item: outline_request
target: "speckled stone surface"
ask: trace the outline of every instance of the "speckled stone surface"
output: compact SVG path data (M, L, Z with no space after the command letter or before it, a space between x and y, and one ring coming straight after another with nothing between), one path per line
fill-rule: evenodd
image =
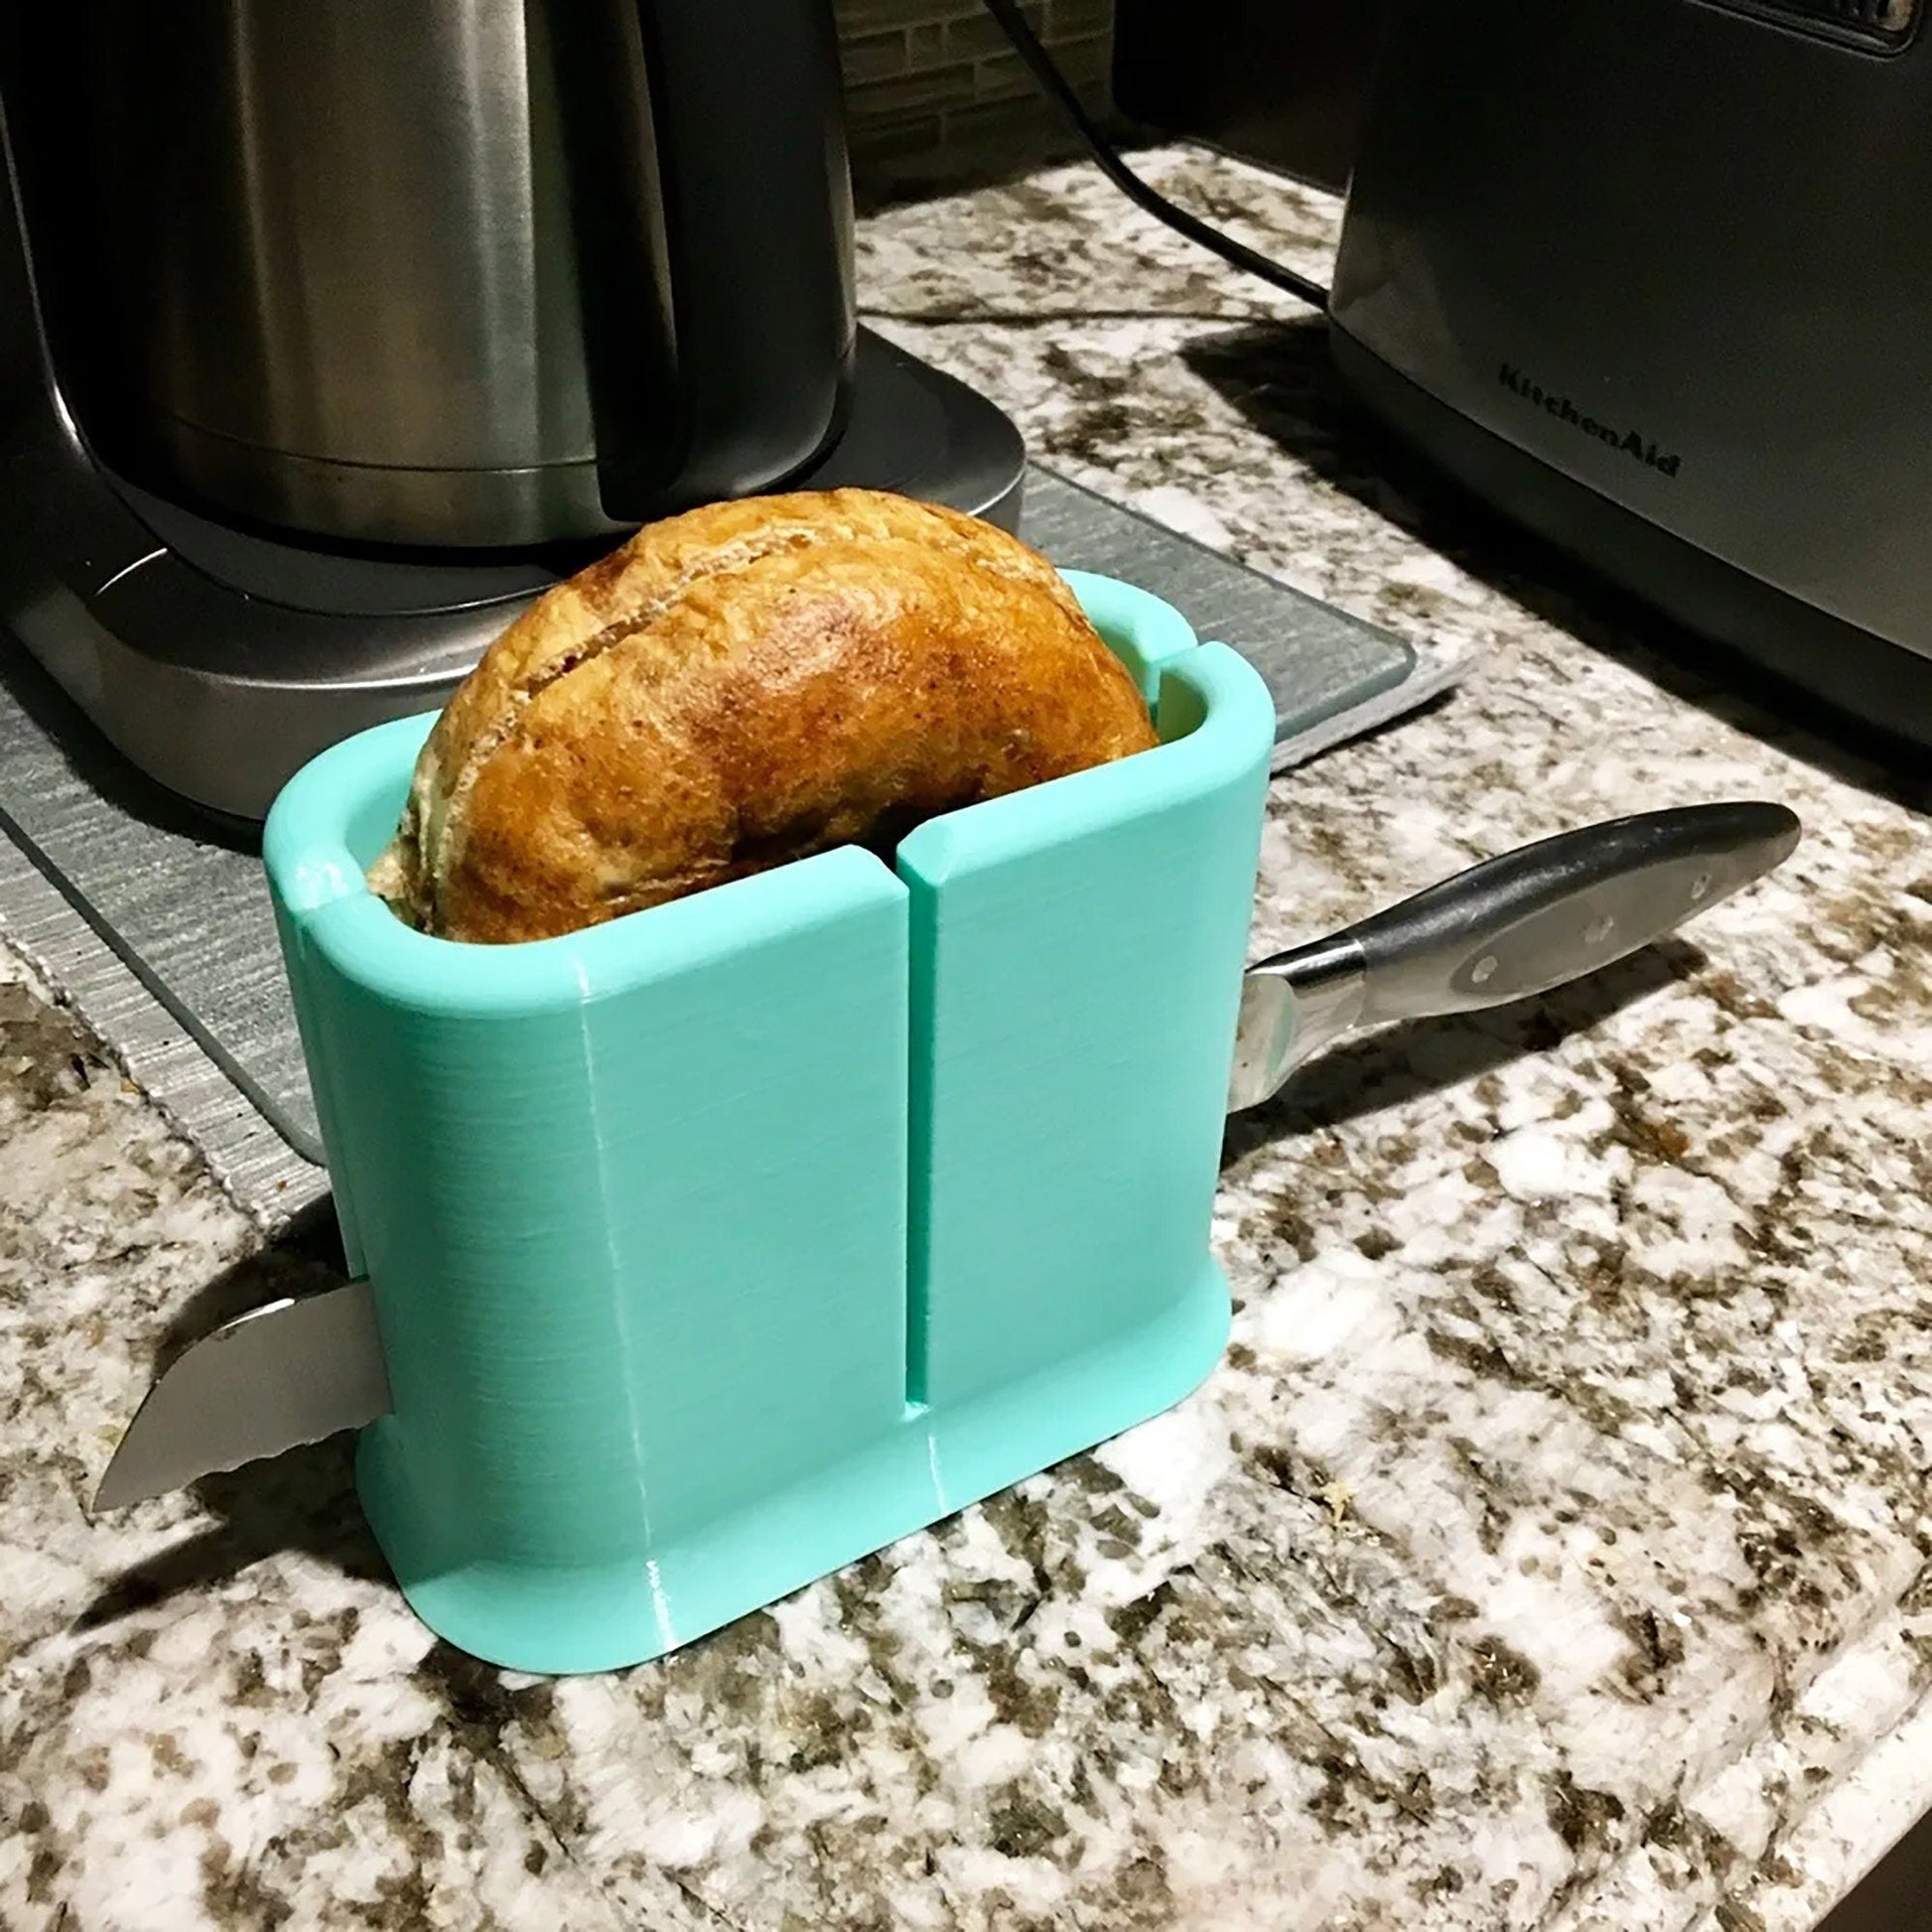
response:
M389 1590L332 1444L89 1526L80 1504L168 1338L328 1265L297 1245L267 1255L186 1149L15 966L0 973L0 1924L18 1932L233 1927L860 1928L1772 1932L1808 1925L1932 1795L1925 1697L1932 1671L1931 843L1915 797L1745 700L1717 698L1664 627L1395 466L1346 415L1309 320L1188 251L1078 170L875 219L862 235L862 286L891 331L1006 402L1044 459L1407 634L1489 651L1483 680L1441 708L1277 782L1255 951L1336 924L1480 855L1604 813L1730 793L1785 798L1810 830L1785 871L1658 951L1520 1011L1409 1029L1342 1052L1230 1133L1215 1237L1238 1295L1234 1347L1206 1389L1168 1417L647 1669L557 1685L502 1677L430 1640ZM1171 154L1150 165L1174 192L1319 273L1333 206L1223 162Z

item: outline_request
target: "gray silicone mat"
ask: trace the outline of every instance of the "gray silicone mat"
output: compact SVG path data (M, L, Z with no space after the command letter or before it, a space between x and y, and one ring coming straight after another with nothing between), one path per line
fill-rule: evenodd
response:
M1385 631L1262 576L1167 528L1035 466L1029 470L1023 501L1022 535L1062 567L1130 580L1176 606L1201 637L1230 643L1251 660L1268 683L1277 705L1277 744L1291 742L1341 713L1403 683L1417 663L1414 649Z
M320 1142L257 855L220 839L118 761L17 645L0 637L0 824L15 850L0 849L0 902L9 935L39 960L148 1088L202 1144L243 1203L273 1215L320 1192ZM1229 642L1254 660L1278 698L1280 764L1410 709L1447 681L1441 673L1420 675L1412 647L1036 467L1028 475L1022 532L1062 566L1126 577L1182 609L1202 635Z

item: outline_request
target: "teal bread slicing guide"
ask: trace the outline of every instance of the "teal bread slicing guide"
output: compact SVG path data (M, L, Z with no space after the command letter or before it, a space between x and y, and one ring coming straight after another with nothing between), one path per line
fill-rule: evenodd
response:
M394 1406L360 1435L356 1479L367 1516L411 1605L431 1628L485 1660L540 1673L602 1670L652 1658L1173 1405L1209 1373L1228 1332L1228 1292L1207 1244L1276 714L1256 671L1155 598L1106 578L1068 580L1155 706L1162 745L1144 754L927 821L900 845L896 865L844 848L560 938L504 947L455 944L407 929L366 889L363 870L392 833L429 718L385 724L327 752L291 780L268 821L263 848L350 1265L370 1283Z

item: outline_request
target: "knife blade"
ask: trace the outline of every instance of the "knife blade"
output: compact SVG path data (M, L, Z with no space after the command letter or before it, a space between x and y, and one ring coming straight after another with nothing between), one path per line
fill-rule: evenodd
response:
M1681 808L1618 819L1558 836L1484 862L1350 927L1264 960L1245 974L1228 1102L1230 1112L1257 1105L1277 1092L1298 1065L1350 1034L1394 1021L1474 1011L1542 992L1632 953L1769 872L1794 850L1801 832L1796 817L1780 805L1745 802ZM392 1406L369 1283L359 1280L314 1295L279 1300L231 1318L188 1348L157 1378L119 1445L93 1500L95 1511L114 1509L377 1419Z
M368 1282L358 1279L316 1294L280 1299L232 1317L189 1346L154 1382L117 1448L92 1501L95 1512L114 1509L170 1491L194 1480L376 1420L393 1406Z

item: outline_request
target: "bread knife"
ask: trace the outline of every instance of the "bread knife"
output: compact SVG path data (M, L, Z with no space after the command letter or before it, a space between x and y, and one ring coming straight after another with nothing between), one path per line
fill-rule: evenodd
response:
M1244 976L1228 1101L1231 1113L1275 1096L1298 1065L1351 1035L1394 1023L1470 1012L1537 995L1626 957L1770 872L1796 848L1800 822L1782 805L1739 801L1672 809L1611 820L1532 844L1466 870L1359 923L1253 964ZM275 1301L232 1318L189 1346L155 1380L119 1445L93 1500L95 1512L118 1508L381 1417L392 1406L369 1284L359 1279L320 1293Z
M1401 1021L1443 1017L1490 1008L1549 991L1635 952L1773 870L1796 848L1802 828L1794 814L1779 804L1749 801L1675 808L1610 820L1528 845L1465 870L1348 928L1251 965L1244 979L1229 1099L1231 1113L1271 1099L1298 1065L1347 1035Z

